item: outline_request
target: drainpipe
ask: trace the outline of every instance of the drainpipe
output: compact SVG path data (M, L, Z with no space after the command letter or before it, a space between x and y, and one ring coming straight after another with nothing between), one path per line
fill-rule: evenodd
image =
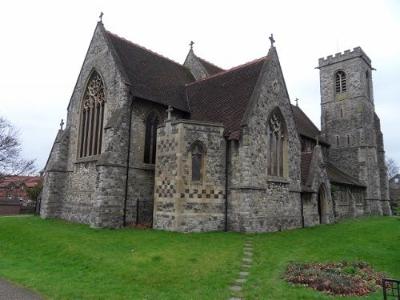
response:
M305 226L304 221L304 207L303 198L300 192L300 198L301 214L301 218L302 228L306 227Z
M123 227L126 227L127 207L128 192L129 176L130 157L131 141L131 131L132 117L133 107L134 97L132 96L130 104L129 117L128 139L128 150L126 164L126 173L125 192L124 199L123 220ZM138 217L137 215L136 218Z
M225 156L226 154L225 161L225 204L224 219L225 217L224 231L227 232L228 230L228 175L229 171L228 167L229 161L229 155L230 153L229 148L231 143L226 137L226 151Z

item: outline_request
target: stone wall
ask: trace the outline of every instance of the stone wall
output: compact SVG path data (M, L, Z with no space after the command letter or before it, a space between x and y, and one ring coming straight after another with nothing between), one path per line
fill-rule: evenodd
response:
M167 116L166 107L162 105L136 98L133 103L132 114L131 135L130 158L129 181L128 197L127 202L127 223L147 225L151 225L153 217L154 183L155 178L154 176L155 164L144 163L144 152L146 125L145 123L149 113L155 113L159 121L159 126L163 125ZM185 117L185 113L175 110L171 113L173 119L181 118Z
M242 123L241 137L239 142L232 142L230 156L231 168L228 179L229 183L228 208L228 230L251 232L275 231L301 227L300 176L300 142L293 116L292 109L275 49L271 47L270 54L271 59L266 61L263 67L262 73L251 99L251 103ZM287 132L287 145L285 150L284 177L272 177L267 175L267 133L268 119L272 111L278 107L284 119Z
M47 167L44 184L41 213L42 217L53 217L58 216L73 221L90 224L95 227L119 227L123 224L121 211L124 200L124 185L121 185L122 179L126 177L126 164L129 111L130 100L129 91L124 79L118 69L104 32L104 28L100 22L95 31L72 95L68 107L66 127L64 131L69 134L62 152L66 153L65 157L56 157L53 150L48 161L54 160L64 165L56 173ZM92 70L96 70L102 78L105 88L105 106L102 154L83 158L79 158L77 153L80 123L81 100L85 91L87 82Z
M321 94L321 124L323 136L331 145L329 152L329 160L335 165L356 178L367 187L366 199L371 214L382 215L381 190L382 183L381 176L381 166L382 162L379 158L379 149L377 131L375 123L375 116L371 70L372 72L371 61L361 48L358 47L350 51L319 59ZM339 93L335 92L335 73L340 70L346 72L346 91Z
M334 207L335 219L338 220L363 216L369 214L369 208L365 200L365 189L347 185L332 184L332 196Z
M225 222L225 140L223 136L223 128L220 124L183 120L167 121L165 125L158 129L157 144L157 152L155 176L154 207L154 228L175 231L208 231L223 230ZM205 147L204 164L202 168L202 179L198 181L192 181L192 174L191 147L194 142L199 142Z
M308 190L314 192L302 194L303 208L303 214L304 226L307 227L316 225L333 223L335 219L334 216L334 207L331 195L331 184L329 180L326 168L326 164L321 145L316 145L313 149L311 162L309 168L309 175L305 184L305 185Z

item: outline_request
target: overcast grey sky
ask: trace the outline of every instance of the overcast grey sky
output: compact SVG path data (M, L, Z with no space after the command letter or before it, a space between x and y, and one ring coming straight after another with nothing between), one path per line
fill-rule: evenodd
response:
M376 111L380 117L385 140L386 154L400 163L400 1L354 1L348 0L320 1L231 1L187 1L44 1L1 1L0 6L0 115L5 117L19 128L26 158L37 158L37 168L43 168L55 137L61 118L65 119L67 106L100 12L104 12L103 23L108 30L181 63L185 60L190 39L195 41L195 53L221 67L229 68L266 55L269 47L268 35L273 32L291 100L300 98L299 104L315 123L320 127L319 73L316 69L318 58L359 46L368 54L377 70L373 74Z

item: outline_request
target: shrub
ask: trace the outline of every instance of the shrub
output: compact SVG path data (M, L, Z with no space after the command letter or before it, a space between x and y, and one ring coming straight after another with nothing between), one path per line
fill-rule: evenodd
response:
M339 263L292 263L288 265L284 276L287 281L296 284L306 285L316 290L336 295L350 295L361 296L377 290L385 274L376 272L365 262L341 262Z

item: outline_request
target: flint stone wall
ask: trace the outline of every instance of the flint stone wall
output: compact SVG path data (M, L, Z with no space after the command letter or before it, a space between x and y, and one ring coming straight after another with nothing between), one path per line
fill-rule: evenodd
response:
M290 102L279 63L277 58L266 61L263 67L262 75L251 98L251 109L246 115L246 125L242 126L240 142L232 142L230 154L231 169L229 173L228 217L228 228L233 231L256 232L275 231L301 227L300 190L300 153L301 147ZM284 167L286 176L278 178L267 176L267 128L269 115L278 106L285 121L287 130L287 163ZM277 55L273 51L272 56Z

